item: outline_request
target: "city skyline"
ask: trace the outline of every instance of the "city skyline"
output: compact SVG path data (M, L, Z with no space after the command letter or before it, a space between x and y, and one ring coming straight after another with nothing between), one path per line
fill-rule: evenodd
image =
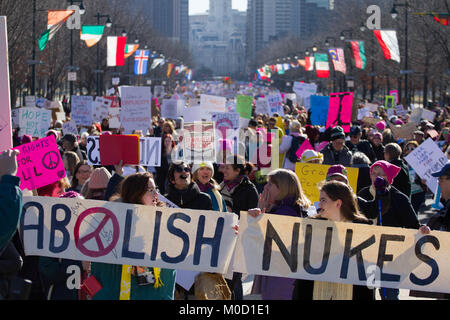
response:
M209 8L209 0L190 0L189 3L189 15L193 15L206 13ZM240 11L246 11L247 9L247 5L248 1L246 0L232 0L232 5L233 9L236 9Z

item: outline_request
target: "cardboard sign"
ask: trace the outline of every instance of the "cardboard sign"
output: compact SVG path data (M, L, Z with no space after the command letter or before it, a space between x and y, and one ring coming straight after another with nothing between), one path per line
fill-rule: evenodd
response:
M13 146L12 139L11 107L10 94L9 66L8 63L8 42L6 17L1 15L0 20L0 152L8 149Z
M381 121L383 120L375 118L369 117L364 117L362 120L363 123L371 127L376 128L376 124Z
M410 140L414 138L414 133L417 129L417 125L414 123L410 122L400 126L399 127L392 125L389 126L393 134L395 139L397 139Z
M203 109L208 111L211 112L226 112L226 103L227 99L223 97L221 97L209 95L202 94L200 97L200 105Z
M77 127L75 123L76 122L72 120L67 122L66 122L63 124L62 131L64 135L70 133L75 135L76 136L80 135L79 134Z
M92 110L93 96L71 96L71 119L74 120L77 126L91 126L93 122L92 115Z
M242 95L238 95L236 98L236 110L240 115L240 117L247 119L251 119L252 113L252 109L253 97L249 96Z
M407 156L405 159L408 163L421 178L425 180L428 187L435 195L438 185L438 178L432 177L430 174L438 172L448 163L448 159L431 138L429 138Z
M105 99L101 97L96 97L95 101L93 101L92 106L92 118L94 122L100 122L104 119L107 119L109 115L109 110L111 106L112 101L108 99Z
M131 134L135 130L142 130L145 134L152 124L151 113L151 104L152 96L150 87L125 87L123 86L119 88L121 100L121 110L120 121L122 126L125 130L125 134Z
M17 176L21 178L20 190L25 190L23 189L33 190L42 187L64 178L66 174L62 159L54 135L49 135L51 136L39 140L16 147L20 152L17 158L18 167Z
M330 94L329 101L329 108L326 126L326 128L340 126L343 128L345 133L350 133L351 122L353 103L353 92L344 92L342 93L334 93Z
M325 181L327 173L331 165L327 165L304 163L296 163L295 172L299 179L301 183L304 193L308 199L312 202L318 202L320 198L319 183ZM347 168L347 176L349 183L353 190L357 190L357 184L359 172L359 168Z
M29 135L33 137L43 138L48 130L50 126L52 118L51 115L51 111L34 107L19 108L19 116L20 136Z
M238 223L236 214L173 208L156 207L110 202L87 200L74 198L66 199L43 197L24 197L24 211L21 221L21 227L26 255L55 257L80 261L87 261L111 264L130 265L220 273L227 273L237 238L232 227Z
M234 258L233 270L240 273L348 284L380 288L396 288L435 292L450 293L450 275L447 271L449 262L448 253L450 246L450 233L434 231L429 235L422 235L418 230L375 226L362 224L335 222L312 219L307 219L278 215L265 214L255 219L241 211L239 229L239 236Z
M100 147L100 156L102 165L118 165L122 160L124 165L138 165L140 161L139 152L139 137L132 135L128 136L124 135L101 135L99 139Z
M310 105L311 117L310 115L311 123L312 125L325 126L327 121L328 116L329 104L329 97L327 96L321 96L311 95L310 98Z
M183 151L183 158L185 162L194 163L201 163L207 161L213 162L216 160L215 155L215 122L185 122L183 128L183 142L184 146Z

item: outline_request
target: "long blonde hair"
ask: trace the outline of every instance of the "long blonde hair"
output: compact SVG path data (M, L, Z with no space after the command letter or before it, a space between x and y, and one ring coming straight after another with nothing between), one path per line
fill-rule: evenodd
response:
M301 206L305 209L307 209L311 206L311 202L305 195L302 189L300 181L295 173L289 170L283 169L278 169L273 171L268 175L268 179L274 184L276 185L280 192L277 201L280 201L286 198L291 197L295 199L297 204Z

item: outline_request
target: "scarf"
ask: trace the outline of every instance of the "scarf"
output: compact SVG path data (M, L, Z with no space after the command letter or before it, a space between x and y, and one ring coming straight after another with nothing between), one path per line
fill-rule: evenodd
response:
M122 265L122 269L120 289L120 300L130 300L131 292L131 279L132 271L135 267L128 265ZM161 269L159 268L152 268L153 273L155 281L154 286L155 289L157 289L163 286L165 286L164 285L161 280Z
M197 182L197 184L201 192L206 193L211 189L213 188L213 185L210 183L209 182L205 184L203 184L199 182Z
M230 193L236 186L240 184L240 183L244 177L245 176L239 176L233 180L230 181L224 180L224 188Z

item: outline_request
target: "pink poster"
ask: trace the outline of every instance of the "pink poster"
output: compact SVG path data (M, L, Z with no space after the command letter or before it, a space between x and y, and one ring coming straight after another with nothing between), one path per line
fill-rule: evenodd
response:
M21 180L20 189L23 190L25 189L32 190L42 187L57 181L65 177L66 174L62 159L54 136L50 135L51 136L13 148L21 151L17 158L18 168L17 175Z
M390 96L394 96L395 98L395 102L397 106L399 104L398 97L398 90L391 90L389 93Z
M9 72L8 59L8 47L7 32L6 17L0 17L0 152L12 148L12 136L11 113Z
M329 105L329 109L327 121L326 128L340 126L343 128L345 133L350 133L352 111L353 103L353 92L344 92L342 93L334 93L330 94Z

